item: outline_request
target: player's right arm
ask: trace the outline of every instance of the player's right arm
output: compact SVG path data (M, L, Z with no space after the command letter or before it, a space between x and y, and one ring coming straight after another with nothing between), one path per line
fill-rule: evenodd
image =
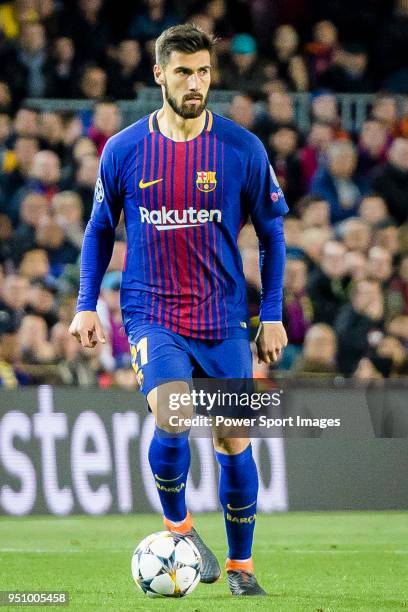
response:
M113 150L112 141L108 141L103 151L95 189L92 213L85 232L81 253L80 286L77 305L77 312L69 329L70 333L85 347L92 348L98 340L102 343L106 341L101 322L96 312L96 306L100 290L101 283L111 258L114 244L116 226L119 220L122 204L118 163Z

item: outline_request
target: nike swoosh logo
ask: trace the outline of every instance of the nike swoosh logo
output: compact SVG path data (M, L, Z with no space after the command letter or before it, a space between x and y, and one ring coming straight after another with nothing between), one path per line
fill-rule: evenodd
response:
M178 480L184 473L183 471L181 474L174 478L169 479L165 479L160 477L156 474L154 474L155 479L156 479L162 482L172 482Z
M163 180L161 177L160 179L152 180L154 181L144 182L142 178L139 183L139 187L142 189L149 187L162 181Z
M255 501L250 504L246 506L242 507L236 507L238 508L232 507L228 502L227 506L227 509L234 511L238 511L246 509L250 507L256 503L256 501Z

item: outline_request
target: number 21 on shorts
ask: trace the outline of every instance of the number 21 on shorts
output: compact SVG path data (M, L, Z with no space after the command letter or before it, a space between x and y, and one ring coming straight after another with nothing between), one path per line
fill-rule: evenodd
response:
M143 366L147 364L147 337L143 337L136 345L131 345L131 351L132 365L134 370L136 374L137 381L141 389L143 385Z

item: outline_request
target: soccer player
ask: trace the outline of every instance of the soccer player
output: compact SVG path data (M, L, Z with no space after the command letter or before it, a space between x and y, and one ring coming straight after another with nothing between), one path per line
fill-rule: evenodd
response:
M170 428L168 417L169 392L187 392L194 376L214 378L251 379L252 360L247 327L246 287L237 240L240 228L250 215L259 238L262 293L257 348L259 359L267 363L275 362L288 341L282 323L282 293L285 253L282 217L288 209L263 146L256 136L206 108L211 76L211 52L215 41L193 25L180 25L165 30L157 40L154 76L163 93L163 104L161 108L110 138L103 151L96 185L92 215L86 229L82 251L80 287L76 314L69 330L86 348L106 339L96 309L101 282L111 257L116 226L123 209L127 236L127 255L122 277L121 302L124 326L130 343L133 362L141 389L156 420L156 426L149 450L149 458L163 510L164 525L170 531L190 535L202 555L202 581L209 583L218 579L220 572L218 561L196 532L185 502L185 489L190 460L188 428ZM229 550L226 565L228 584L233 595L265 595L256 579L251 554L257 502L258 476L249 439L214 433L214 447L220 470L220 501L223 508Z

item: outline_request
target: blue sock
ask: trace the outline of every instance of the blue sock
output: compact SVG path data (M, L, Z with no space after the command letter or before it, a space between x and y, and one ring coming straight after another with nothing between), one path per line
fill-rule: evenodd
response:
M170 434L156 427L150 444L148 456L150 465L154 476L165 518L176 523L185 519L187 512L185 500L185 491L187 476L190 464L190 450L188 438L188 431L178 434Z
M220 466L220 472L219 495L221 504L223 508L229 549L228 558L244 560L250 558L255 524L258 487L258 478L256 465L252 455L252 447L250 443L247 448L239 454L231 455L216 452L216 456Z

